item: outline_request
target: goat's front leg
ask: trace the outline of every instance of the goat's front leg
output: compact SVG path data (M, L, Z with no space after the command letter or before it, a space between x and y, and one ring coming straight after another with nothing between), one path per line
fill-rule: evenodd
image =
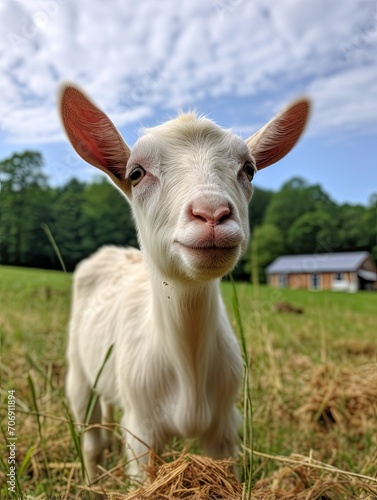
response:
M123 420L123 424L125 428L126 458L127 459L126 470L127 474L132 478L140 482L144 482L146 478L146 468L150 459L152 447L155 453L159 453L160 447L157 443L155 431L151 417L144 417L133 415L128 415Z
M228 459L226 458L236 459L237 451L238 431L241 422L241 418L238 410L234 406L228 413L227 415L224 415L216 421L203 436L201 440L204 454L214 459ZM236 466L234 466L233 471L238 479L239 475Z
M72 413L77 423L84 424L91 393L91 388L86 379L79 360L78 361L76 351L71 348L71 352L70 357L71 361L68 370L66 384L66 390ZM99 474L98 466L101 462L103 457L103 452L108 443L104 435L104 431L98 427L90 427L82 434L82 451L84 460L86 481L90 484L96 479ZM101 425L102 414L100 401L97 399L92 410L89 423Z

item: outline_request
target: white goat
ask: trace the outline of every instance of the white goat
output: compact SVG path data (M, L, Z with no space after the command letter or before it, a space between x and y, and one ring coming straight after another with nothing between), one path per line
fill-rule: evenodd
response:
M123 411L123 424L126 429L126 453L130 460L129 473L142 479L149 446L158 454L171 436L199 437L205 453L214 458L235 456L239 421L236 400L242 374L242 361L238 344L229 322L220 294L220 278L230 272L246 247L249 235L248 204L252 195L251 181L255 172L281 159L295 144L302 132L308 117L309 103L305 99L295 102L246 141L220 128L207 119L187 114L145 132L131 152L108 117L101 111L75 86L66 83L60 93L60 107L63 123L74 148L83 159L106 173L131 204L142 250L105 247L79 265L74 277L73 302L67 356L68 361L67 394L74 417L79 422L84 422L91 390L102 365L103 369L96 386L99 398L90 417L90 424L112 422L112 405L119 405ZM110 437L98 428L92 428L83 434L83 451L89 481L97 476L97 466ZM113 343L114 349L107 363L103 360Z

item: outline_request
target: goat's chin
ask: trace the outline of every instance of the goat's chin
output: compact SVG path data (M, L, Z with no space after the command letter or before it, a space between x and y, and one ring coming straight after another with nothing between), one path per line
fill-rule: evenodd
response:
M221 278L232 270L236 264L240 256L241 250L240 245L224 248L211 247L209 248L201 248L189 247L176 242L176 246L179 256L187 275L191 278L198 281L207 281L212 279Z

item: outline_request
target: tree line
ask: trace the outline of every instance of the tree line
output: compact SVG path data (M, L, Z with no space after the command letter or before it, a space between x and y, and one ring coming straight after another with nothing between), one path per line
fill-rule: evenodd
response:
M31 151L14 154L0 162L1 187L0 210L0 264L57 269L64 267L69 271L73 270L78 262L106 243L124 246L138 246L137 237L129 205L105 178L99 177L89 183L72 179L62 186L52 187L43 171L43 159L40 153ZM251 252L258 266L260 280L265 281L264 268L278 256L285 254L322 253L345 251L368 250L377 261L377 194L371 195L368 205L336 204L319 185L309 185L303 178L293 178L282 186L277 192L256 188L250 205L249 218L252 244L233 274L238 279L248 278L251 271L250 258Z

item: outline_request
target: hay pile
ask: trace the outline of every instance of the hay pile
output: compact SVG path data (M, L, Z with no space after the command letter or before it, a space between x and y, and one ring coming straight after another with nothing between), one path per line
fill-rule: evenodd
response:
M344 432L362 435L372 428L377 429L377 375L376 370L338 368L332 364L318 366L314 372L309 383L309 392L306 402L295 412L296 416L308 423L313 423L317 431L329 431L335 424Z
M247 493L237 481L232 472L232 462L228 460L216 460L182 452L175 461L156 467L150 467L148 471L152 483L147 486L143 486L125 496L111 495L112 500L160 500L164 499L217 500L337 500L343 499L373 500L377 499L377 479L372 478L340 470L317 461L310 457L295 455L288 457L276 457L256 452L254 454L270 459L281 461L282 465L270 475L257 481L253 486L251 492Z
M216 460L191 454L186 454L182 453L174 462L162 464L156 471L152 468L148 471L151 477L156 476L150 485L142 487L126 496L124 500L188 499L197 500L219 499L238 500L242 497L242 485L238 483L232 471L232 461L228 460Z
M377 493L377 481L372 478L366 478L341 471L306 457L293 455L289 457L281 457L282 461L287 463L266 478L257 481L252 489L251 499L260 500L352 500L375 500Z

